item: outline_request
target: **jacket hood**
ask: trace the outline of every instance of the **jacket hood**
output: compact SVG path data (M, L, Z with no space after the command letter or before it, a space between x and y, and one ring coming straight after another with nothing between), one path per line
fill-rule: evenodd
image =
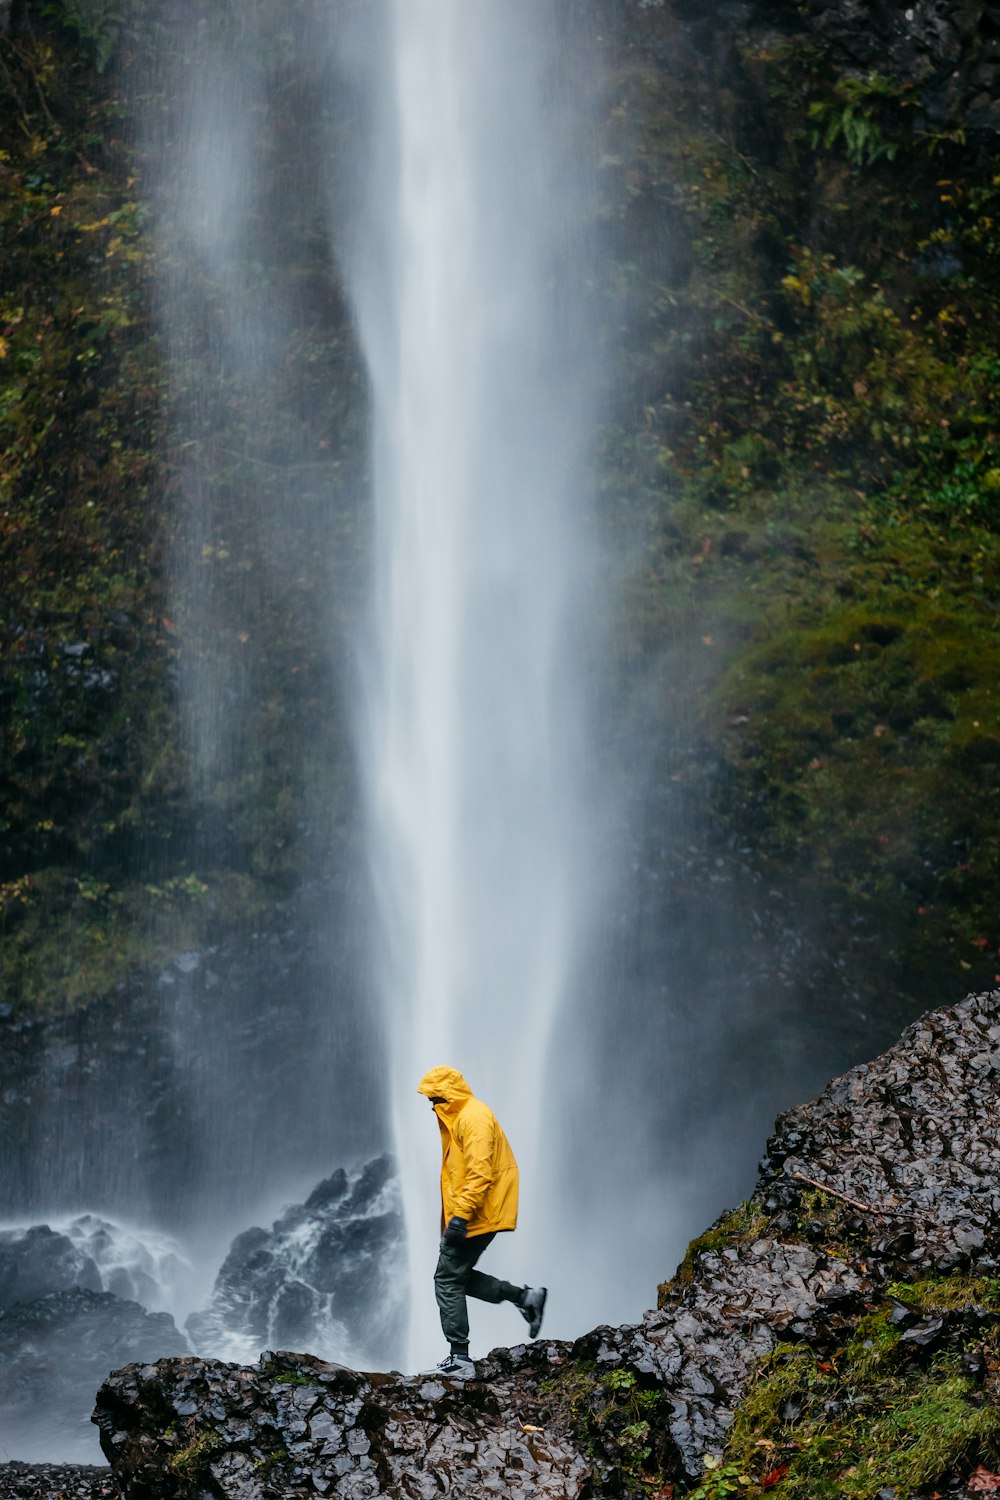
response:
M472 1097L472 1091L461 1073L456 1069L446 1066L437 1066L427 1072L418 1086L418 1093L429 1098L436 1097L443 1098L449 1107L461 1104Z

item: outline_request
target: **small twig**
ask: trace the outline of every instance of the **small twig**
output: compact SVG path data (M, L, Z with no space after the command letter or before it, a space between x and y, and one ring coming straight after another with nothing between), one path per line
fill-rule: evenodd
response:
M732 143L715 130L709 130L709 132L717 141L741 160L755 178L759 175L751 160Z
M15 101L20 115L20 123L30 135L30 126L28 119L27 110L15 83L13 76L1 51L0 53L0 65L7 88Z
M276 473L294 473L309 470L319 470L333 467L338 461L331 458L313 461L307 461L294 464L275 464L257 457L244 451L235 450L218 444L208 444L213 452L264 468Z
M12 49L25 68L35 88L43 112L57 134L62 134L62 129L50 110L48 102L31 55L29 50L13 43Z
M761 324L766 324L768 320L760 314L754 311L735 299L724 294L720 293L720 300L727 303L742 313L752 321Z
M825 1193L834 1197L863 1212L889 1216L893 1211L889 1209L878 1208L863 1203L832 1187L816 1180L799 1171L795 1171L791 1174L797 1179L804 1182Z

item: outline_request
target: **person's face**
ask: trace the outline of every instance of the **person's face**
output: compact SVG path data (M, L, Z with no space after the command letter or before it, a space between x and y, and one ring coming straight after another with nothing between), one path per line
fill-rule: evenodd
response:
M442 1096L432 1096L428 1099L433 1110L437 1105L445 1103L446 1101Z

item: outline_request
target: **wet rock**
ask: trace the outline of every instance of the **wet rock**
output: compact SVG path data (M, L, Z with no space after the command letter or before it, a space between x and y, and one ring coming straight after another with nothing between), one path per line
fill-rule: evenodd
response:
M901 1343L913 1343L922 1347L927 1347L937 1342L945 1324L943 1316L926 1320L906 1330L901 1336Z
M101 1389L95 1418L120 1474L126 1473L129 1500L164 1500L213 1493L242 1500L332 1494L356 1497L461 1495L465 1497L571 1497L581 1494L589 1466L566 1437L518 1420L512 1387L475 1382L453 1384L359 1373L303 1356L266 1355L256 1369L241 1369L212 1361L174 1361L117 1372ZM252 1437L246 1438L246 1412L253 1412ZM208 1409L220 1413L210 1424L206 1419Z
M898 78L916 86L922 109L921 128L942 129L958 127L991 136L1000 131L1000 96L995 85L1000 49L996 7L985 0L914 0L911 5L892 0L752 0L735 20L737 27L751 33L772 28L784 36L798 34L825 47L832 66L847 74L878 73Z
M304 1204L289 1207L270 1229L252 1228L237 1236L220 1271L209 1308L190 1316L186 1325L194 1347L202 1353L256 1355L270 1343L310 1350L351 1362L386 1363L399 1344L403 1314L403 1234L398 1184L392 1159L383 1154L350 1176L342 1168L317 1186Z
M84 1461L99 1457L89 1420L94 1391L110 1369L126 1361L155 1359L187 1351L187 1344L167 1313L149 1314L136 1303L124 1301L112 1295L76 1289L54 1293L28 1303L20 1303L0 1314L0 1426L6 1446L19 1459L62 1457Z
M619 1399L622 1390L642 1393L647 1422L640 1459L656 1482L689 1482L702 1473L704 1454L718 1454L759 1359L785 1343L828 1352L844 1343L859 1316L886 1301L886 1288L901 1272L941 1271L974 1256L979 1267L1000 1255L1000 1208L993 1174L1000 1103L1000 992L924 1017L884 1056L835 1080L816 1102L786 1113L776 1125L753 1200L730 1232L709 1234L665 1292L661 1305L633 1326L595 1329L574 1343L543 1342L497 1351L477 1363L477 1379L460 1385L424 1376L366 1375L303 1355L268 1355L254 1368L189 1358L119 1369L103 1384L95 1413L103 1448L131 1500L199 1500L208 1493L231 1500L330 1495L408 1500L425 1495L564 1497L621 1493L636 1465L636 1422ZM924 1316L895 1300L889 1312L915 1359L926 1358L947 1338L966 1350L973 1375L986 1364L974 1347L997 1314L977 1307ZM316 1209L340 1211L362 1187L337 1175L287 1220L298 1229ZM814 1188L795 1173L838 1189L823 1201L838 1212L836 1254L822 1241Z
M0 1500L125 1500L109 1469L103 1467L48 1464L29 1465L13 1462L0 1465Z
M99 1282L95 1289L110 1292L122 1300L139 1302L150 1311L156 1311L173 1302L178 1287L190 1272L190 1266L179 1244L171 1238L157 1231L128 1230L104 1217L83 1213L62 1224L61 1230L81 1254L96 1266Z
M65 1291L77 1287L91 1291L102 1291L101 1276L93 1259L65 1235L55 1232L47 1224L20 1229L0 1230L0 1311L17 1303L32 1301L49 1293Z
M1000 1180L996 1167L1000 1145L997 1126L1000 1086L1000 992L970 997L951 1009L927 1014L907 1029L896 1046L871 1063L853 1069L832 1082L818 1100L782 1115L769 1142L758 1193L764 1202L794 1207L811 1188L804 1178L821 1183L867 1207L860 1221L881 1258L920 1270L940 1272L1000 1254Z
M597 1358L615 1362L641 1376L654 1376L670 1405L669 1429L678 1468L690 1479L702 1475L705 1452L719 1452L756 1360L773 1350L782 1340L825 1342L834 1326L843 1327L851 1312L861 1308L869 1279L851 1266L810 1245L765 1237L722 1253L707 1252L699 1258L695 1275L687 1286L679 1286L663 1308L647 1313L640 1325L615 1331L605 1330ZM589 1347L586 1339L576 1349L585 1356Z

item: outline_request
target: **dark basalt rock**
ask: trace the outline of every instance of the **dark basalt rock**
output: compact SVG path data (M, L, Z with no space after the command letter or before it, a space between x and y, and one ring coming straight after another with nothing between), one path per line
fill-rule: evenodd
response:
M0 1230L0 1310L54 1293L74 1289L112 1292L117 1297L155 1307L184 1266L181 1248L160 1233L137 1235L106 1219L92 1214L83 1214L63 1223L58 1231L45 1224Z
M95 1262L63 1234L55 1232L45 1224L27 1228L0 1231L0 1311L20 1302L28 1302L53 1292L67 1291L75 1287L94 1292L102 1291L102 1280Z
M351 1176L341 1169L317 1186L304 1204L288 1208L269 1231L253 1227L236 1237L219 1273L210 1307L189 1317L186 1326L195 1350L216 1354L236 1348L260 1353L270 1342L383 1364L399 1343L403 1313L403 1230L393 1158L382 1154Z
M77 1289L55 1293L11 1308L0 1314L0 1429L9 1443L16 1432L18 1458L49 1457L53 1455L92 1461L97 1455L88 1419L94 1391L109 1369L125 1361L159 1358L187 1351L187 1345L168 1313L149 1314L136 1303L124 1301L111 1294Z
M901 1271L941 1273L968 1261L991 1271L1000 1259L1000 1196L995 1179L1000 1111L1000 991L924 1017L886 1055L835 1080L818 1100L782 1115L769 1145L758 1188L735 1228L720 1227L693 1245L683 1269L638 1326L596 1329L573 1344L548 1342L497 1351L477 1364L477 1380L461 1385L428 1376L364 1375L305 1356L267 1355L255 1369L187 1358L119 1370L105 1382L95 1412L103 1447L131 1500L259 1500L329 1495L404 1499L431 1495L568 1497L635 1492L639 1461L655 1479L689 1481L701 1474L704 1454L718 1454L757 1360L785 1342L831 1351ZM970 1332L976 1309L923 1318L897 1302L898 1321L916 1354ZM821 1181L840 1195L822 1200L842 1217L836 1255L821 1245L814 1211L801 1201L812 1185ZM634 1418L615 1399L622 1387L643 1393L647 1431L637 1460Z
M941 1271L976 1261L992 1271L1000 1255L1000 1128L996 1111L1000 1094L1000 991L970 998L952 1009L927 1014L907 1029L896 1046L875 1061L855 1068L834 1081L818 1100L782 1115L768 1143L759 1192L771 1208L797 1203L802 1189L801 1173L874 1209L869 1223L879 1258L926 1271Z
M701 1475L703 1454L720 1452L736 1406L746 1388L755 1361L785 1340L821 1344L861 1306L870 1278L822 1250L765 1236L748 1244L703 1254L692 1283L626 1336L606 1338L596 1353L599 1360L615 1353L629 1369L655 1378L671 1396L669 1432L686 1475Z
M409 1379L361 1374L305 1356L266 1355L257 1369L243 1369L211 1361L174 1361L122 1371L101 1389L97 1417L105 1444L132 1500L167 1500L173 1496L215 1495L253 1497L421 1495L578 1496L589 1467L566 1438L519 1425L508 1383L449 1384L428 1376Z
M0 1500L123 1500L122 1492L108 1469L103 1467L48 1464L29 1465L14 1462L0 1465Z
M1000 8L987 0L804 0L749 0L737 28L749 35L769 26L784 37L799 35L828 47L833 66L840 72L862 76L874 72L913 83L924 110L923 127L938 131L956 127L989 136L1000 131Z

